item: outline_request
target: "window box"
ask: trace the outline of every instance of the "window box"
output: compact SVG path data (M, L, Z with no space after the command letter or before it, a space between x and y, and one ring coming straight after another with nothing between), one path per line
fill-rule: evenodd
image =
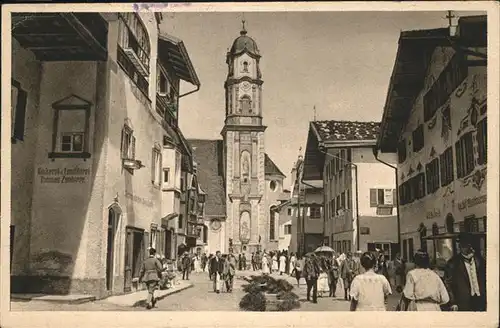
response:
M123 166L125 169L132 170L137 170L144 167L144 166L140 160L130 159L123 159Z

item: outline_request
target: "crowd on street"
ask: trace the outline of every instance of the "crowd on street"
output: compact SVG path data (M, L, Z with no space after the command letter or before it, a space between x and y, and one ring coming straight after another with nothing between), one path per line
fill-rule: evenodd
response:
M205 272L213 283L214 293L232 293L236 272L248 270L265 275L273 274L293 277L299 287L303 278L307 284L307 300L317 304L318 297L342 297L349 302L351 311L386 311L387 297L395 292L402 297L396 310L404 311L486 311L486 278L485 261L472 247L467 235L460 237L460 252L449 261L443 278L432 267L427 251L421 249L416 252L413 260L414 268L408 269L405 261L398 253L393 261L389 261L384 251L366 252L358 251L339 254L334 251L320 251L308 253L303 256L287 251L268 252L266 251L253 253L249 263L245 254L223 254L219 251L214 255L184 253L180 258L180 264L176 269L173 261L158 258L153 247L149 251L150 257L145 260L141 272L141 281L145 282L148 290L147 309L155 306L154 291L159 288L174 288L179 275L184 280L189 280L189 276L192 271L199 273Z

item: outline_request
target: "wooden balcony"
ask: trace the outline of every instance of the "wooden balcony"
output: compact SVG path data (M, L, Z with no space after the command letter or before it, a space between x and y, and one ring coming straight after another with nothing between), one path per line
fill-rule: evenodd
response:
M107 52L108 22L98 13L71 13L12 13L12 36L19 42L21 46L32 51L38 60L43 61L103 61L107 60Z

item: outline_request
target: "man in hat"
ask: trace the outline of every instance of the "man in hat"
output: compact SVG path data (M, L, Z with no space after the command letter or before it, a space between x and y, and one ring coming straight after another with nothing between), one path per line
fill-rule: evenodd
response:
M472 246L471 234L461 233L459 236L459 253L453 257L448 261L445 273L445 283L449 292L451 309L455 311L486 311L486 266L485 259L480 256L480 254L476 253Z
M143 261L140 272L139 278L139 282L144 281L147 287L148 292L147 303L147 309L151 309L155 304L156 302L154 298L154 291L158 288L158 284L160 280L163 267L159 260L156 257L156 250L153 248L149 248L149 257Z
M345 294L344 296L345 300L350 300L350 287L353 280L356 275L359 274L359 267L357 263L353 260L351 251L350 253L348 251L346 259L342 262L341 267L341 277L344 283L344 288Z
M184 252L184 254L182 260L183 280L189 280L189 273L190 275L192 261L191 257L188 252Z

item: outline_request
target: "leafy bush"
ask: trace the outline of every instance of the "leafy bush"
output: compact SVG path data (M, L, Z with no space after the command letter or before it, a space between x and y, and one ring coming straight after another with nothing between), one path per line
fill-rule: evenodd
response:
M278 306L278 311L288 311L300 307L299 297L291 291L295 288L287 281L283 279L276 279L267 275L262 275L260 276L252 276L249 278L243 278L249 283L243 286L243 290L247 293L240 302L240 308L247 311L265 311L266 307L266 299L264 293L272 294L276 294L276 296L279 301Z

